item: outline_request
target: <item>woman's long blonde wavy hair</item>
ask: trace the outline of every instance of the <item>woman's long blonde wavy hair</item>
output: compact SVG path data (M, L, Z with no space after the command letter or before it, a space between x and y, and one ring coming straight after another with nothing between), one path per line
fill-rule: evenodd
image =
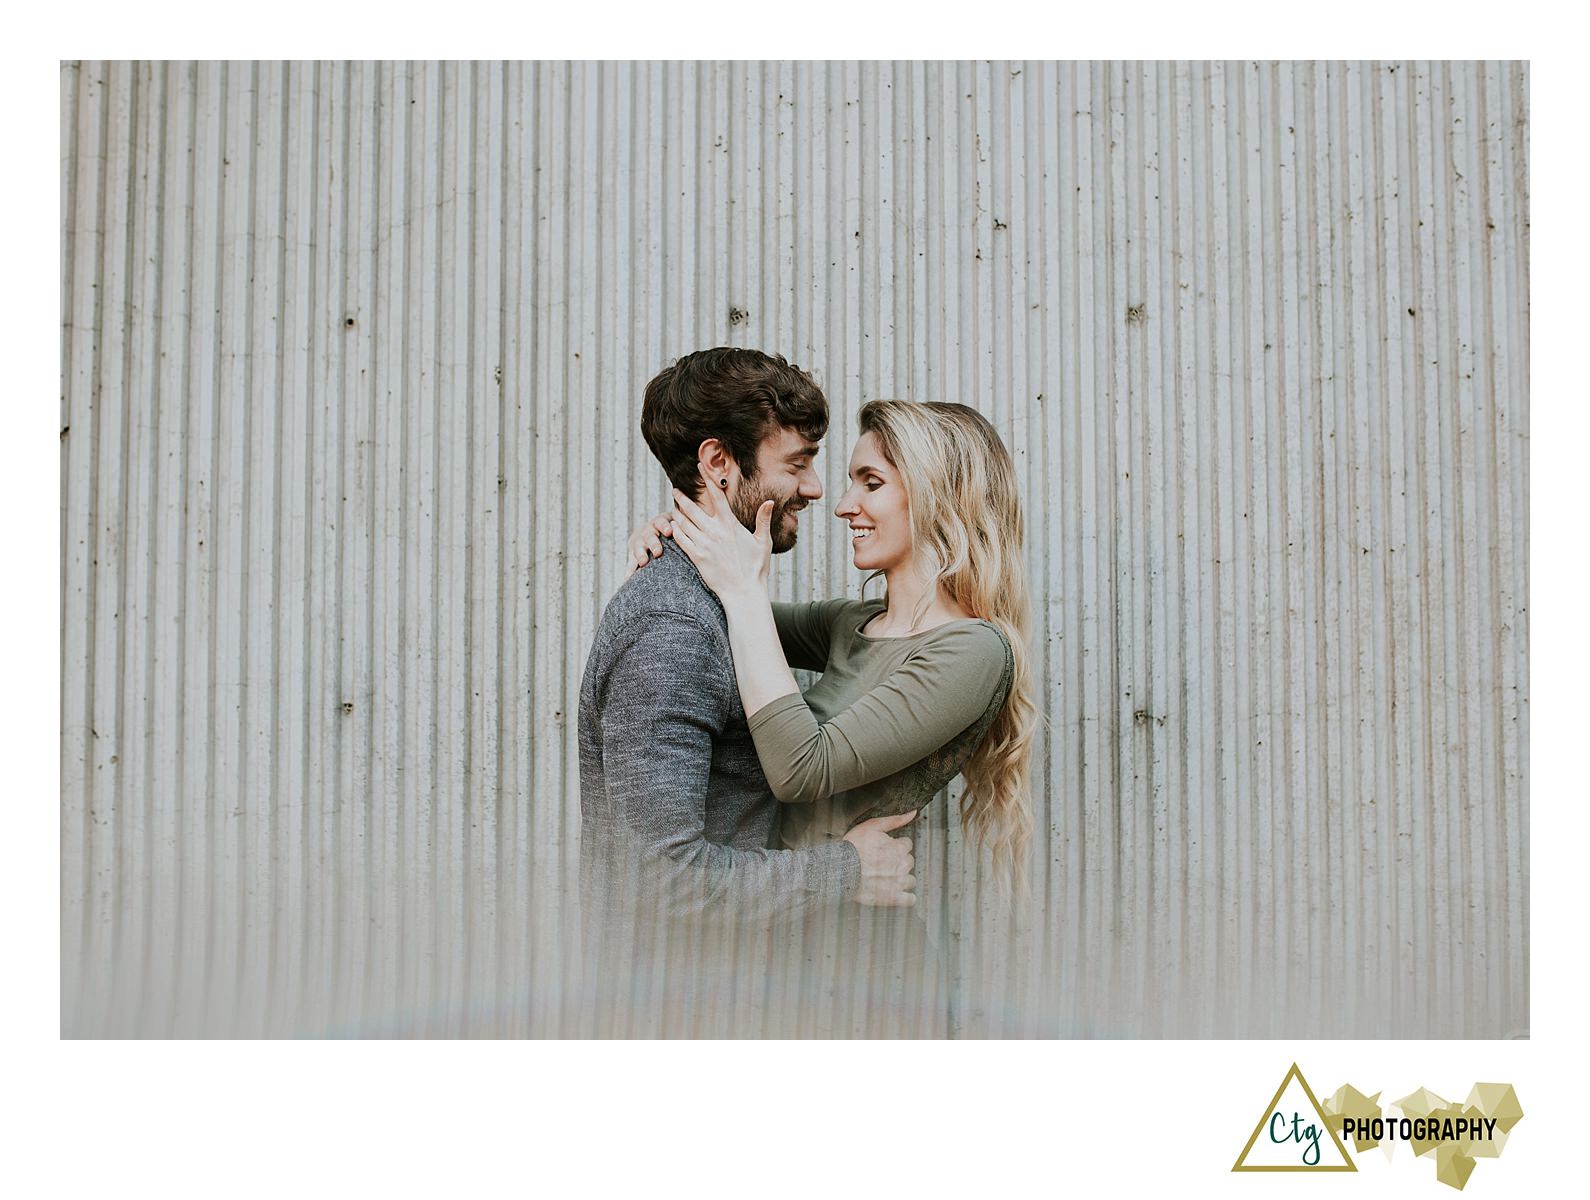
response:
M1032 830L1030 767L1037 713L1029 648L1030 604L1023 550L1024 524L1013 462L997 431L980 413L962 404L880 400L867 403L858 414L861 434L873 433L884 455L899 472L908 498L914 560L927 579L943 587L951 599L974 617L992 622L1004 633L1013 655L1014 672L1005 703L962 771L966 786L961 809L962 827L989 851L1001 879L1022 881Z

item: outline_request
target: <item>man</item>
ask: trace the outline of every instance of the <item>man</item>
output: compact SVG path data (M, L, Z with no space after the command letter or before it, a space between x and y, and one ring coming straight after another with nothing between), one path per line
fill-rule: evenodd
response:
M648 988L674 1004L695 1004L704 992L744 983L755 932L784 916L822 905L896 906L912 903L911 841L887 836L912 814L866 822L835 843L798 851L773 849L779 810L761 770L738 695L723 609L683 552L670 543L662 557L624 583L604 611L585 670L579 709L582 828L582 898L598 973L593 985L609 999L624 989L633 1008L649 1007ZM774 500L771 528L774 553L787 552L796 542L799 512L823 493L812 464L828 425L827 401L811 377L781 358L746 349L719 348L686 355L646 385L641 433L676 488L698 499L707 485L716 488L748 529L763 501ZM689 984L674 985L688 963Z

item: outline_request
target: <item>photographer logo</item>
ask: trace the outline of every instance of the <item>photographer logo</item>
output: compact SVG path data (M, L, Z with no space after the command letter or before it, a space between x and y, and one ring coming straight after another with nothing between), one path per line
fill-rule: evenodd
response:
M1353 1171L1357 1170L1308 1084L1294 1062L1264 1111L1232 1169L1236 1171Z

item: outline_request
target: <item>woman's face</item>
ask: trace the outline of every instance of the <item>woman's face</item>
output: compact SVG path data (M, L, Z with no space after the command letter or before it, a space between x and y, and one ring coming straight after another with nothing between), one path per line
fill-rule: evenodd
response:
M912 543L908 500L898 471L885 457L874 435L867 432L856 443L849 464L850 487L836 506L835 515L848 522L851 532L854 565L862 571L891 570L903 565L911 559Z

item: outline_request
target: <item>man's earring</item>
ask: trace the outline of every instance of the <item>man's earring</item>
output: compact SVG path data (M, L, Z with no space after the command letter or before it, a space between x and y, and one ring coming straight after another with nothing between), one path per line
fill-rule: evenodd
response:
M727 489L728 483L727 478L720 478L720 488Z

